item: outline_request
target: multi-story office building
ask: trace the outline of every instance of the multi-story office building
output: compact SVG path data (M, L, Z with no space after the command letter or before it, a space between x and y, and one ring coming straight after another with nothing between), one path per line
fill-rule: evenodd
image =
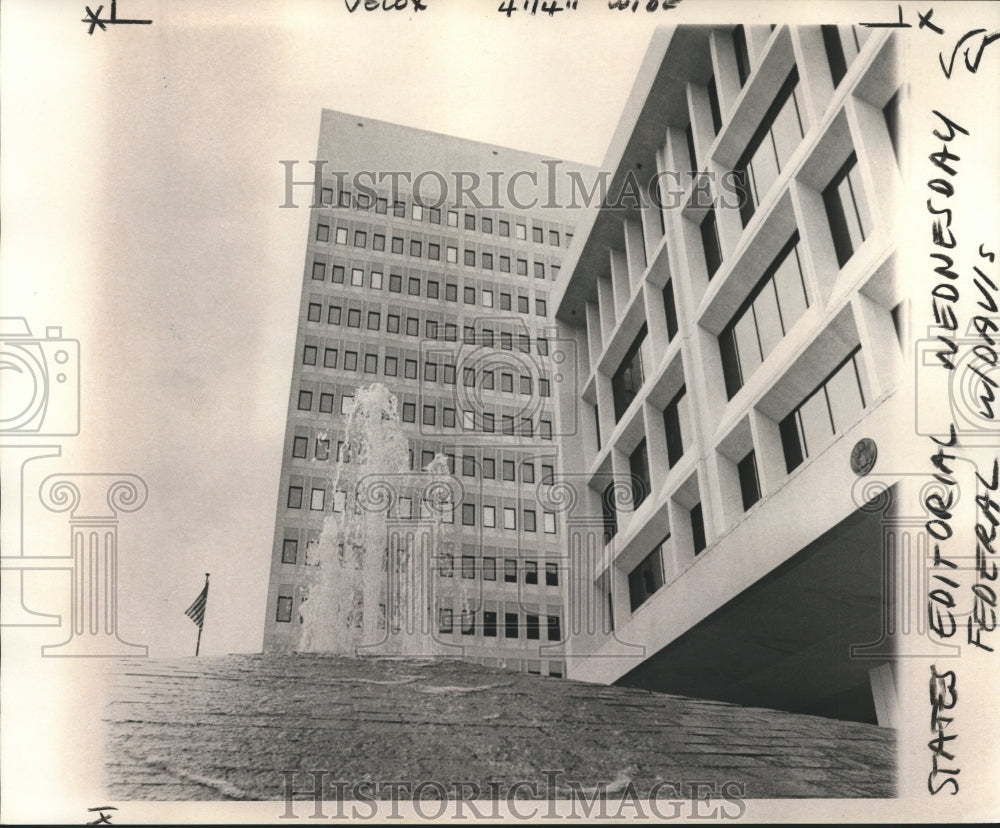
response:
M537 499L556 470L551 339L553 287L572 237L571 212L559 207L570 171L590 177L589 169L517 151L325 110L321 120L315 199L310 218L265 621L264 650L288 650L296 647L311 573L309 547L318 541L326 515L354 508L354 498L332 490L334 463L351 455L343 430L356 388L378 382L394 393L410 448L410 469L422 469L440 452L461 485L461 501L455 503L447 551L435 557L427 614L438 642L460 646L463 656L486 663L555 676L564 675L562 593L567 579L558 516ZM404 498L390 518L421 520L422 507ZM314 199L312 188L295 185L292 202ZM302 162L289 175L297 180L310 176L313 168Z
M883 566L885 512L873 501L875 476L890 486L900 468L899 385L903 363L901 288L894 276L894 200L901 184L895 128L901 95L894 35L882 28L732 25L657 31L604 162L612 194L631 179L661 198L602 205L579 216L575 243L552 301L562 336L577 341L578 375L558 404L581 427L561 445L565 478L574 488L577 502L563 515L573 562L569 677L890 724L895 716L891 641L883 635L893 601Z

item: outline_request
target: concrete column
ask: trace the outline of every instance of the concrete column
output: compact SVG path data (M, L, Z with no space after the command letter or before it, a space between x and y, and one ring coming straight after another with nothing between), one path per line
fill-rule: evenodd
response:
M702 85L688 83L686 89L693 140L695 148L697 165L699 170L706 168L709 157L709 151L715 138L707 89Z
M603 341L599 308L596 302L588 301L585 309L586 315L585 319L589 360L591 366L596 365L603 349Z
M860 98L850 97L846 103L845 108L852 140L858 160L858 166L864 190L864 197L872 217L873 231L893 234L897 216L904 213L900 205L902 181L883 112Z
M792 181L790 188L797 226L799 230L801 261L810 307L816 304L825 307L831 295L840 270L822 194L797 181Z
M599 277L597 281L598 304L600 317L602 342L607 343L613 335L616 325L617 317L615 309L614 291L610 277Z
M709 42L714 70L714 74L722 119L724 124L741 90L731 29L723 30L715 29L710 36Z
M652 491L651 496L655 496L662 488L669 472L669 463L663 414L657 407L648 402L643 402L642 413L646 438L646 445Z
M647 266L646 247L641 219L633 218L626 218L623 223L623 227L625 243L625 252L628 276L629 296L640 279Z
M857 293L852 297L851 302L861 347L860 366L866 406L870 406L872 401L896 386L904 370L904 362L890 311L884 308L862 293Z
M723 261L719 273L731 259L739 244L744 230L738 207L724 205L724 195L719 184L721 177L729 170L714 162L709 165L709 169L715 173L715 180L712 187L713 202L716 204L715 213Z
M757 409L751 409L749 413L751 432L755 448L758 474L762 497L766 496L777 490L787 477L786 467L778 423L768 417Z
M655 193L650 193L648 186L643 197L648 199L643 205L640 211L641 230L644 243L644 269L654 260L655 254L660 242L664 235L661 223L662 218L659 214L659 209L654 200Z
M610 271L613 290L615 315L617 320L623 316L628 304L631 293L631 285L628 268L628 261L625 251L611 249L609 253Z
M644 303L646 312L647 336L646 341L649 345L653 361L650 365L650 369L659 363L669 345L669 341L662 293L662 289L647 282L642 286Z
M690 509L685 505L672 498L669 502L669 516L673 549L673 562L676 572L694 558L693 535L691 526Z
M600 419L600 427L603 445L607 445L610 437L616 425L615 418L613 393L611 385L611 379L602 373L598 371L596 375L595 389L597 396L598 415Z
M792 44L799 77L800 105L805 111L800 110L804 131L808 133L810 127L819 123L829 104L834 92L828 61L820 26L808 25L791 27Z

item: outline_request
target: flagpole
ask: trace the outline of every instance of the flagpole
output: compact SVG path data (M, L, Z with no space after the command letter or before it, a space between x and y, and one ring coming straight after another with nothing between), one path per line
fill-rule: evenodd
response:
M204 621L204 617L202 617L202 622L198 627L198 633L196 645L196 651L195 656L198 657L200 650L200 643ZM210 573L205 573L206 577L206 582L204 590L206 607L207 607L207 599L209 583Z

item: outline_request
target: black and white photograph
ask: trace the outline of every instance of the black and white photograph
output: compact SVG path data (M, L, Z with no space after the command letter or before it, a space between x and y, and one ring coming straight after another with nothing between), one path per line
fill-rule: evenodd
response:
M203 0L9 0L0 10L0 488L0 821L4 824L258 824L281 820L375 823L986 822L1000 818L997 606L1000 515L1000 86L1000 2L629 0Z

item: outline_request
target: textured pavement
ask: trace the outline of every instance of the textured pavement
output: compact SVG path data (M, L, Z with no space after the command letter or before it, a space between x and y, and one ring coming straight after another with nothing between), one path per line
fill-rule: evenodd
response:
M112 667L110 700L107 709L106 793L121 800L283 800L285 771L296 770L295 788L310 788L313 777L301 771L328 771L328 779L354 784L366 780L438 781L454 797L457 782L476 783L488 798L491 782L505 786L522 779L538 787L518 789L517 797L567 797L573 787L589 792L606 783L609 795L629 786L643 799L655 785L711 781L717 792L725 782L742 783L745 798L894 796L895 731L868 725L503 671L457 661L361 660L312 655L248 655L192 659L119 661ZM435 786L424 786L424 796L434 796ZM458 796L470 797L468 785Z

